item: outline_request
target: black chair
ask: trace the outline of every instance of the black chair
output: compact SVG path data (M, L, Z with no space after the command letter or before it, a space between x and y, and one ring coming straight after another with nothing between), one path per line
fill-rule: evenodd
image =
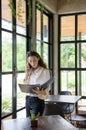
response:
M74 114L70 116L70 120L73 125L80 129L83 128L81 129L86 129L86 115L76 114Z
M45 104L44 115L59 115L63 117L64 119L64 115L63 112L58 104L51 103L47 103Z
M70 120L72 124L79 128L83 128L84 129L85 128L86 130L86 114L80 113L82 114L73 114L70 116ZM86 99L86 96L82 96L81 100L82 99Z
M58 104L61 108L64 114L71 114L74 110L74 104L69 103L71 104L65 103L58 103ZM71 95L73 94L69 91L62 91L58 94L61 95Z

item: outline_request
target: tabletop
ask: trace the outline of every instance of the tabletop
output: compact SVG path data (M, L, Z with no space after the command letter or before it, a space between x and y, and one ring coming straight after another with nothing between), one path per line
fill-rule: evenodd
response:
M40 116L38 120L38 126L36 127L31 127L30 124L30 120L29 118L17 119L6 120L2 121L2 130L10 130L8 129L13 130L79 130L76 128L71 124L59 115L51 115L49 116Z
M82 96L78 96L68 95L49 95L49 96L46 100L45 98L45 102L49 102L62 103L71 103L75 104L81 97Z

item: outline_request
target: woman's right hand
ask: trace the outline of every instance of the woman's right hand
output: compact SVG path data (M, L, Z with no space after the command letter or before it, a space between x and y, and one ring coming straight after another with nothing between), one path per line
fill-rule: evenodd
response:
M26 64L26 69L25 69L28 74L30 71L30 66L28 62Z
M31 69L29 63L27 61L25 69L25 76L24 81L26 81L30 75L31 73Z

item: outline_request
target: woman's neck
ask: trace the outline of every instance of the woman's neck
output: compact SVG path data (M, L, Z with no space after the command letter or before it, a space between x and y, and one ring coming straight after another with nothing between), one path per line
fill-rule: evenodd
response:
M33 71L37 70L39 67L38 65L36 68L33 68Z

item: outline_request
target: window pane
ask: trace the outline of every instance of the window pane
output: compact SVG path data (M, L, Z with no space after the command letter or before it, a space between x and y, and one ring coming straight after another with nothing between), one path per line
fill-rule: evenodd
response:
M61 46L60 53L61 58L60 59L61 67L66 68L71 68L75 67L75 48L74 44L61 44L60 48Z
M18 112L17 113L17 118L26 118L26 109L24 109ZM26 127L25 129L27 129Z
M78 18L78 34L77 32L78 38L77 36L78 40L86 40L86 15L79 15Z
M73 71L61 71L61 91L68 91L66 90L73 92L71 93L75 95L75 72Z
M43 41L48 42L48 17L45 15L43 15Z
M26 18L25 20L26 16L25 18L26 14L25 5L25 0L21 0L21 4L20 2L17 1L19 0L17 0L16 5L17 3L17 15L18 13L17 18L17 32L21 34L26 34Z
M78 43L77 46L77 64L79 68L86 68L86 43Z
M37 11L36 22L36 39L41 40L41 13L38 9Z
M77 82L78 80L78 94L81 95L86 96L86 71L78 71L77 76L78 74L77 78L78 76Z
M48 67L48 58L49 60L48 53L48 44L44 43L43 46L43 59L47 65Z
M40 41L37 41L36 39L36 50L41 56L41 45Z
M12 30L12 16L10 7L8 6L9 2L9 0L2 0L2 7L1 5L2 9L2 28L9 29L7 30Z
M65 16L67 17L62 17L61 20L61 41L70 41L75 39L75 17L73 16L67 16L69 17Z
M2 75L2 87L3 85L2 90L2 116L6 115L12 112L12 75L8 74L9 75Z
M50 69L53 69L53 63L52 65L53 61L53 53L52 55L53 50L52 45L49 46L50 50L50 54L49 61L49 65ZM48 55L49 55L49 54L48 53Z
M21 70L24 71L25 70L26 58L26 38L19 36L17 36L17 69L21 71Z
M78 114L86 115L86 99L80 99L78 102ZM86 95L85 94L85 96L86 96Z
M8 71L6 72L11 71L12 71L12 34L11 34L7 32L2 31L2 71L4 72Z
M21 73L17 75L17 109L21 108L25 106L25 99L26 93L22 93L20 90L19 86L18 85L19 83L23 83L24 75L24 73Z

